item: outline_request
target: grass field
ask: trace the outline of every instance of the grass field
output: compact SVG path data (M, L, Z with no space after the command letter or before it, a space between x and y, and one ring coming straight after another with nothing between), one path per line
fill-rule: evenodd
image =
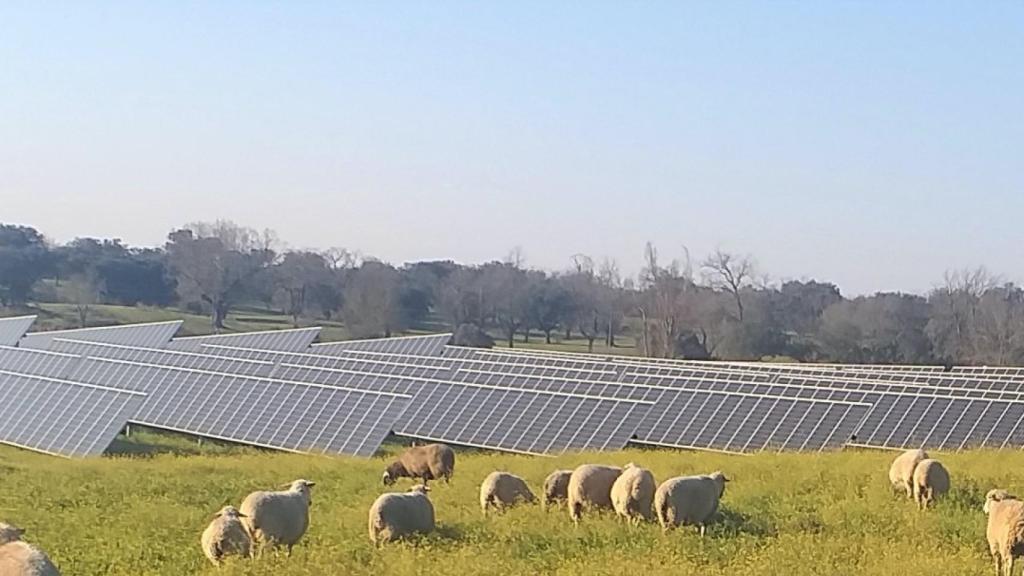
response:
M817 575L990 574L993 568L985 546L982 498L990 486L1024 489L1024 453L977 452L939 455L952 472L955 489L936 509L921 513L908 501L893 496L885 479L891 452L735 456L705 453L636 450L599 454L576 454L552 459L480 452L460 452L452 485L437 485L432 495L440 530L427 538L374 549L367 538L366 513L381 490L380 477L387 455L364 461L278 453L208 444L200 448L190 441L143 433L118 446L123 455L83 461L71 461L0 447L0 519L26 527L31 540L45 548L68 575L180 575L185 574L266 575L493 575L754 574ZM733 478L726 492L719 521L703 541L691 529L664 534L654 524L630 528L608 515L587 516L579 529L573 528L564 509L546 512L530 505L485 519L478 508L478 483L493 469L509 470L524 476L535 488L550 471L587 462L623 464L630 460L651 467L659 481L674 475L723 470ZM211 513L228 503L238 504L248 492L284 483L300 476L316 481L311 529L291 559L276 553L256 561L234 560L218 570L207 564L197 543Z

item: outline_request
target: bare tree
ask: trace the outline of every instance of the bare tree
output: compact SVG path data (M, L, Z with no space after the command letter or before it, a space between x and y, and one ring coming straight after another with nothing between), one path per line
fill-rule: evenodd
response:
M345 287L343 317L346 327L355 336L360 337L391 336L394 331L399 328L401 319L400 310L399 291L401 278L397 270L386 264L374 261L367 261L353 273L352 277Z
M717 249L714 253L704 260L702 267L708 284L714 288L726 291L733 296L737 310L738 320L742 323L744 319L744 305L741 291L750 284L755 275L755 266L750 256L740 256Z
M975 336L978 308L983 296L998 283L998 278L992 275L983 267L967 269L946 272L942 284L934 289L929 296L931 307L931 316L926 330L936 354L948 362L973 363L977 361L978 345Z
M194 223L170 233L166 247L169 266L176 276L179 295L184 302L200 302L209 308L213 327L218 331L224 327L224 322L231 308L239 302L251 288L251 284L256 276L273 264L276 258L276 235L268 229L261 233L227 221L218 221L214 223Z
M78 317L79 327L83 328L87 326L88 317L94 305L100 303L103 288L101 280L93 273L87 273L76 274L70 277L63 287L63 291L66 299L74 308Z

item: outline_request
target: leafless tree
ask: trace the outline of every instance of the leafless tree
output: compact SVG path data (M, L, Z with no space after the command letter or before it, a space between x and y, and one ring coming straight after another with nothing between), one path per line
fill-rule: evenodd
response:
M78 317L79 327L83 328L87 326L88 317L93 307L100 302L103 289L102 281L94 274L89 272L72 275L62 288L66 301L73 305Z
M726 252L719 248L702 262L702 267L706 280L713 288L723 290L732 295L737 309L738 320L742 323L744 319L744 306L742 294L743 289L749 285L756 274L753 260L748 256L741 256Z
M353 274L345 289L343 312L343 317L346 327L353 336L360 337L391 336L394 331L399 328L401 319L399 298L400 276L397 270L386 264L374 261L366 261Z

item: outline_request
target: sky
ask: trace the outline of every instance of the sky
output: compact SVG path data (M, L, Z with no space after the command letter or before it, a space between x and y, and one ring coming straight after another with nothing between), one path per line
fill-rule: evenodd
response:
M530 266L565 269L574 253L614 259L627 274L640 270L645 242L653 242L664 260L690 253L696 262L715 248L755 257L760 271L775 281L812 278L835 282L847 295L886 291L927 292L950 269L984 265L1008 280L1024 280L1024 2L728 2L441 2L42 2L0 2L0 222L32 225L60 243L78 237L115 237L136 245L162 245L169 231L191 221L227 219L259 229L272 228L293 248L343 246L398 264L428 258L472 263L502 258L518 245Z

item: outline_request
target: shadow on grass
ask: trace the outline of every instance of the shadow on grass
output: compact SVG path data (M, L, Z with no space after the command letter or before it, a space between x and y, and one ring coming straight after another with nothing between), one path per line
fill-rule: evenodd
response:
M740 511L729 508L722 507L717 512L714 524L709 527L709 534L714 536L733 537L739 535L748 535L758 537L775 537L778 532L777 528L766 520L753 517Z
M198 446L194 447L175 446L143 443L133 441L121 438L115 438L106 452L108 456L138 458L148 458L164 454L170 454L184 456L194 456L202 453Z

